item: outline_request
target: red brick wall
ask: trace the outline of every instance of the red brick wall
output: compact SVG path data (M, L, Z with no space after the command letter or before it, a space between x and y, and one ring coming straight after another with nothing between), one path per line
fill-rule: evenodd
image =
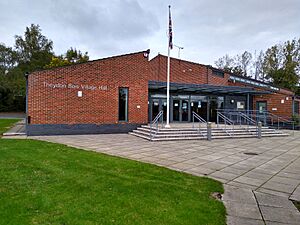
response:
M287 117L291 117L293 112L292 111L292 96L280 93L273 93L273 94L257 96L254 97L254 109L257 110L256 107L256 102L259 101L267 101L267 110L272 113L279 116ZM283 99L284 103L280 103ZM278 110L273 110L273 109L277 109Z
M272 113L279 116L287 117L291 117L293 112L292 111L293 107L292 104L293 104L292 100L293 92L283 89L281 89L277 92L275 92L271 94L265 95L258 95L254 96L253 101L253 109L256 110L256 102L259 101L267 101L267 110ZM229 82L230 87L231 86L235 86L252 87L248 85L241 83L237 82L233 83L234 82ZM258 88L253 86L251 86L256 90L261 91L271 91L262 88ZM284 103L281 103L281 100L284 100ZM271 110L273 109L278 109L276 110Z
M35 72L29 75L28 100L28 114L31 118L31 124L118 124L118 87L129 87L129 110L128 114L129 122L138 124L147 123L148 117L148 80L161 81L166 81L167 67L167 57L160 55L149 61L144 56L144 52L131 54L93 61L86 63L43 71ZM244 84L228 82L229 74L225 74L224 78L212 74L211 68L201 64L175 59L171 59L171 82L183 83L221 85L248 86ZM279 93L254 97L253 104L255 110L256 105L256 101L267 100L268 110L275 114L283 116L292 116L292 92L281 89ZM79 88L57 88L45 87L44 81L48 84L79 85ZM82 90L81 85L91 85L97 87L97 90ZM78 90L83 92L83 97L77 97ZM107 90L99 90L99 86L107 86ZM277 111L272 111L272 108L277 108ZM280 103L283 98L285 103ZM289 97L288 101L285 97Z
M129 102L128 115L129 123L147 123L148 113L148 86L147 77L149 73L149 67L148 58L145 58L143 52L139 53L104 59L76 65L36 72L29 75L28 85L28 114L31 118L31 124L111 124L118 123L118 87L129 87ZM77 88L57 88L45 87L44 81L48 84L57 84L92 85L98 87L97 90L82 90L81 87ZM99 86L107 86L107 90L99 90ZM80 97L77 96L78 91L82 91L84 96Z
M170 77L170 82L181 83L201 84L222 85L228 85L228 79L229 75L225 74L224 78L218 76L212 75L212 70L206 66L201 64L180 60L171 57L170 66L171 64ZM167 56L158 55L150 61L151 71L151 75L150 80L153 80L166 82L167 78Z

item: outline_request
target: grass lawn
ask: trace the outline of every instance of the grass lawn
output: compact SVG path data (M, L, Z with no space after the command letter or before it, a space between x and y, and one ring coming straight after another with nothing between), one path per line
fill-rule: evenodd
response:
M5 132L11 127L12 127L14 123L18 122L21 119L0 119L0 136Z
M297 209L300 211L300 202L297 202L295 201L293 202Z
M185 224L183 225L203 224L212 225L225 224L225 209L222 203L209 197L211 192L223 192L222 186L219 182L209 179L192 176L152 165L72 148L63 145L31 140L0 139L0 224L7 225L43 224L60 225L67 225L114 224L125 225L130 224L134 225L145 224L158 225L163 224L168 225Z

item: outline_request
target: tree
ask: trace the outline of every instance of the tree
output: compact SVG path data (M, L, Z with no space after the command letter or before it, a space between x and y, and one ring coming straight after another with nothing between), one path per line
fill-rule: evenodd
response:
M1 70L3 75L3 73L5 74L17 64L17 53L10 47L5 46L5 44L1 44L0 42L0 72Z
M248 66L249 66L252 59L252 54L246 51L241 55L237 55L233 57L232 57L227 54L216 61L215 60L215 64L219 69L223 69L224 71L232 73L243 76L247 76L247 74Z
M15 35L15 48L18 54L19 60L19 67L21 67L24 72L31 72L38 69L42 69L46 65L50 63L51 59L54 55L53 50L53 42L44 36L41 32L40 26L38 25L31 24L31 26L26 28L24 35L24 39L22 36Z
M89 59L88 52L86 52L83 54L79 49L77 52L76 48L73 49L72 47L66 52L65 57L68 61L72 63L76 63L87 62Z
M252 54L250 52L246 51L240 56L238 56L238 62L240 65L242 69L243 76L247 76L248 74L248 68L251 63L252 58Z
M294 91L297 90L297 85L299 85L299 79L300 55L299 57L300 51L300 40L294 40L286 42L282 44L278 44L273 46L267 50L265 56L264 61L264 65L266 72L266 77L270 79L274 84L280 87L290 89Z
M87 62L89 59L88 52L86 52L83 54L80 50L76 50L76 48L73 49L72 47L63 55L57 56L52 57L51 62L44 67L47 68L51 68L69 65L83 62Z
M0 44L0 111L25 111L25 97L26 89L24 76L25 72L31 72L36 70L45 68L46 64L50 68L58 66L68 65L81 62L85 62L89 60L88 53L82 53L81 51L71 47L64 55L59 56L55 56L53 50L53 42L43 35L39 25L30 24L32 25L25 29L24 36L16 35L15 38L15 48L8 47L4 44Z
M266 74L265 72L264 61L265 55L263 51L261 50L257 58L255 53L255 58L253 62L253 70L254 78L257 80L261 79L259 80L265 81L266 77L265 79Z
M222 69L227 72L232 72L232 68L234 67L234 58L233 58L227 54L226 55L220 58L216 61L215 62L215 66L216 64L217 68Z

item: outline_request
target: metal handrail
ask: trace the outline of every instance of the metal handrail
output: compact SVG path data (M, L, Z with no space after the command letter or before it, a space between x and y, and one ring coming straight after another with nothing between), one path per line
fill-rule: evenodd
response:
M192 115L193 115L192 120L193 124L193 128L195 127L194 122L195 124L195 118L198 119L199 129L198 127L198 131L203 137L207 137L206 136L201 130L201 124L205 123L206 124L208 123L199 115L195 112L193 110Z
M277 117L277 128L279 131L280 127L280 122L287 124L291 124L292 125L293 133L294 135L295 125L296 122L292 120L289 120L279 116L269 112L268 111L267 115L272 118L272 125L274 125L274 121L273 118L275 118L276 119Z
M150 124L150 139L152 140L154 136L152 131L153 125L155 125L155 129L154 134L156 135L159 129L158 126L159 120L161 117L162 126L163 128L163 110L161 110L153 120Z
M224 131L230 136L234 135L234 122L227 117L223 114L221 112L217 111L217 127L219 127L220 118L223 119L225 127L226 128L222 130L226 130ZM232 126L232 133L230 134L227 129L227 125L228 123L228 126Z
M240 117L245 118L243 119L247 121L247 125L246 130L251 134L253 133L251 132L250 132L249 128L249 124L250 124L254 125L256 129L255 128L257 137L258 135L258 123L250 117L245 114L241 112L239 112L239 115ZM241 122L241 118L240 119L240 124Z
M279 116L270 112L266 110L246 110L226 109L221 109L217 111L224 112L224 114L227 112L232 115L234 115L234 113L242 113L245 115L246 115L253 120L256 121L256 125L261 120L266 127L268 125L268 121L271 122L272 127L273 126L277 126L278 131L280 128L280 124L285 125L283 124L292 125L293 133L294 131L296 122L292 120L282 117L284 116Z

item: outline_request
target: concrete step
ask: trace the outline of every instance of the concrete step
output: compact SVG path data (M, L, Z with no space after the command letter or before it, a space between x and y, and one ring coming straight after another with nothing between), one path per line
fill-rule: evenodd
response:
M3 133L3 136L22 136L26 135L26 133L18 132L20 133L8 132L7 133Z
M164 132L164 131L169 132L184 132L193 131L197 131L200 129L197 127L193 128L191 127L189 128L158 128L158 130ZM137 129L143 130L147 130L148 131L153 130L151 131L156 131L156 129L155 127L151 127L151 129L149 125L143 125ZM244 131L248 129L241 127L240 127L234 127L235 130L240 131ZM219 130L220 131L224 130L224 128L221 128L213 127L212 130L217 131ZM201 127L200 130L206 131L208 129L205 127ZM247 130L251 130L255 131L256 129L255 127L251 127ZM263 127L262 130L270 130L270 128L266 127ZM271 129L273 130L275 130L276 129Z
M179 128L162 128L158 130L148 125L144 125L129 133L131 134L148 140L155 141L160 141L183 140L207 140L207 128L205 127L199 129L197 128L191 128L187 127ZM212 139L217 139L240 138L257 138L257 131L256 127L249 127L248 129L245 127L235 127L234 130L214 127L212 130ZM262 129L262 137L275 137L288 136L288 135L272 128L264 127Z
M129 132L130 135L133 135L147 140L151 140L149 136L145 136L145 135L134 132Z
M198 132L196 133L176 133L178 132L170 133L163 133L157 132L159 133L153 134L153 137L197 137L201 136L206 135L206 133L200 134ZM148 132L146 132L138 130L135 130L131 133L134 133L142 135L149 137L150 137L150 133Z
M172 136L176 135L185 136L192 136L201 134L202 135L206 135L206 130L201 130L201 132L197 131L159 131L155 132L153 131L151 132L147 130L143 129L138 129L133 132L137 132L146 135L150 136L150 132L153 135L163 135L167 136L172 135ZM248 134L255 135L257 134L257 131L236 130L234 130L234 132L229 130L228 133L238 135ZM212 136L217 136L227 134L224 130L217 130L219 131L212 130ZM270 130L264 130L263 129L262 134L283 134L281 133Z

